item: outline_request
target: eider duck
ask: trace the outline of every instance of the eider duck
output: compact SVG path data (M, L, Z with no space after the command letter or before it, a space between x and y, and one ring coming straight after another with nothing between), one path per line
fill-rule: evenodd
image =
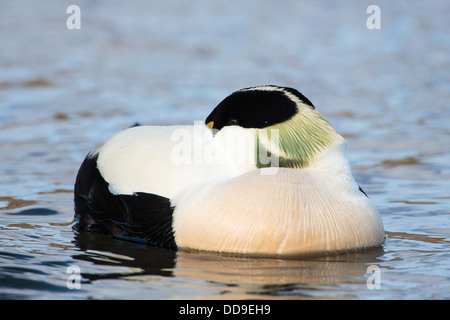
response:
M380 246L385 240L383 224L378 211L354 179L345 153L346 143L304 95L292 88L269 85L242 89L231 94L218 104L205 121L189 126L135 126L118 133L96 151L87 155L78 172L74 188L75 216L79 230L103 232L122 239L144 242L148 245L183 250L202 250L240 254L271 255L297 255L322 252L335 252Z

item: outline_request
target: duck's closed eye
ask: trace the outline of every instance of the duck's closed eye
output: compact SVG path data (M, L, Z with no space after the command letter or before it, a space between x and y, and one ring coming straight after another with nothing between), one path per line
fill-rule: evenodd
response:
M234 119L229 119L227 123L229 125L237 125L239 124L238 120Z

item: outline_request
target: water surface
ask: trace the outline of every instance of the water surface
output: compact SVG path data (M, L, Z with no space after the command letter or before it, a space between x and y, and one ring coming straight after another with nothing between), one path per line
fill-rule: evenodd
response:
M19 1L5 0L0 3L0 225L0 299L303 299L450 299L450 144L450 37L449 4L445 1L378 1L382 15L381 30L368 30L366 24L368 2L324 1L312 3L304 1L171 1L167 3L136 1L132 4L116 1L77 1L82 13L81 30L68 30L66 25L68 1ZM308 97L348 142L348 153L356 179L380 210L388 238L382 248L365 252L298 259L245 258L208 253L176 252L153 248L92 234L80 234L73 231L73 185L78 168L87 152L96 148L117 132L137 122L144 124L190 124L205 117L228 94L240 88L264 84L275 84L295 87ZM67 268L76 265L81 273L80 289L69 289ZM375 265L380 269L380 289L369 289L367 267Z

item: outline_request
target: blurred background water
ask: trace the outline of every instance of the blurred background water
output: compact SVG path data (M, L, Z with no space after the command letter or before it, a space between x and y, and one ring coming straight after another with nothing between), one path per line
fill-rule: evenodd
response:
M0 299L153 299L256 298L279 299L450 299L450 183L450 35L449 2L444 0L418 1L293 1L246 0L234 1L97 1L1 0L0 8ZM205 117L226 96L241 87L275 84L295 87L308 97L348 141L348 153L356 179L379 209L385 225L387 240L382 249L363 253L308 259L257 259L201 253L174 252L140 246L98 235L77 234L73 233L73 185L76 173L85 155L119 131L137 122L144 124L190 124ZM81 8L81 30L68 30L66 8L73 3ZM368 30L366 9L373 3L381 8L381 29ZM77 265L81 273L80 289L69 289L67 267ZM380 267L380 289L368 289L369 265Z

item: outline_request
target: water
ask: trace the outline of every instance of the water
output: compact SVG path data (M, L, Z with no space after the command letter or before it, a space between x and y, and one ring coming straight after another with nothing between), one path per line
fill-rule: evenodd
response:
M134 1L132 5L118 1L76 1L81 9L81 30L68 30L66 25L68 1L19 1L5 0L0 3L0 229L0 299L212 299L321 299L450 299L450 183L450 105L450 21L447 14L450 8L447 1L376 1L381 9L381 30L368 30L366 25L368 2L322 1L315 3L303 1L172 1L166 2ZM344 255L292 260L235 257L210 253L174 252L111 239L103 235L77 234L72 231L73 217L72 191L76 173L84 156L114 134L138 121L143 124L191 124L206 117L214 106L230 93L240 88L264 84L294 86L307 96L349 142L348 152L356 179L380 210L385 226L387 239L382 249ZM69 289L72 274L67 272L68 266L77 266L81 274L80 288ZM373 265L379 268L379 289L370 289L368 268Z

